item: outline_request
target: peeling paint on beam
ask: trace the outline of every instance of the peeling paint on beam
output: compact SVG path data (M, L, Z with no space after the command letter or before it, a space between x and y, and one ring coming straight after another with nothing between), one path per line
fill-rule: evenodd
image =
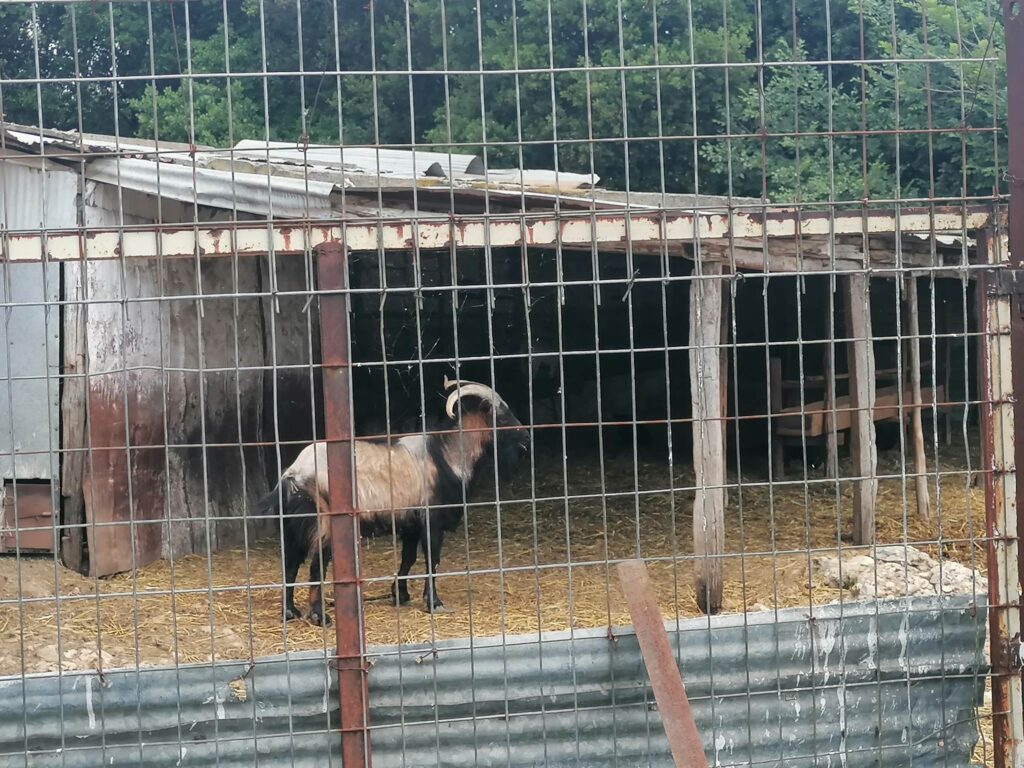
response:
M984 227L992 217L989 210L960 211L915 209L896 216L892 214L821 216L783 211L763 216L746 212L711 214L609 213L578 215L566 212L537 219L527 216L417 221L361 222L335 226L296 223L220 225L216 226L62 232L8 235L0 247L0 259L11 261L106 259L246 255L303 252L322 244L344 240L352 251L503 247L622 247L626 244L692 243L698 240L736 238L790 238L798 236L909 232L960 232Z

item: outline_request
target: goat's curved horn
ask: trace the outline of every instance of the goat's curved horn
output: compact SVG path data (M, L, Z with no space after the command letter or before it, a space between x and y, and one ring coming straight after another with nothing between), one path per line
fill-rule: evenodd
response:
M453 386L473 383L466 380L450 379L445 374L443 386L445 390L451 389Z
M496 392L491 388L481 384L473 382L460 382L462 385L448 396L446 403L446 413L451 418L455 417L454 410L455 402L465 395L475 396L498 405L505 403Z
M446 404L446 412L449 418L454 418L454 406L455 402L459 397L458 390L450 394L447 399Z

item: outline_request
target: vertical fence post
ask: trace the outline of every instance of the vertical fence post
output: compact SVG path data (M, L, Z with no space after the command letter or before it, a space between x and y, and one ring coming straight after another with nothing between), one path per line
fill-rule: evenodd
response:
M910 375L913 409L911 413L911 436L913 445L917 514L923 519L930 520L932 516L931 511L923 428L923 403L921 381L920 314L919 310L917 276L913 273L906 275L907 320L907 332L910 338ZM899 371L899 383L903 387L903 374ZM901 422L904 415L900 414Z
M983 357L981 368L983 387L978 397L981 402L983 466L985 483L986 532L989 540L988 554L994 750L997 768L1016 768L1024 763L1024 731L1020 669L1012 657L1019 652L1011 649L1011 641L1019 636L1021 626L1018 527L1019 503L1015 469L1016 429L1014 386L1021 378L1020 366L1011 364L1013 352L1024 349L1019 322L1013 322L1012 299L1008 292L998 289L998 274L986 273L980 282L979 294ZM994 237L989 229L979 235L979 249L986 264L1001 264L1006 257L1006 237Z
M720 264L704 264L701 276L695 274L690 284L689 356L691 389L693 458L695 473L695 487L693 526L695 565L695 590L697 603L704 613L715 614L721 610L723 594L724 513L725 489L724 423L722 414L720 377L721 373L722 269Z
M998 519L989 521L989 534L1001 533L1000 539L990 538L990 568L994 564L997 570L989 575L992 604L992 660L995 673L997 629L1006 633L998 641L1020 640L1022 574L1017 536L1024 507L1023 488L1018 487L1015 469L1024 458L1024 421L1024 407L1016 393L1024 393L1024 319L1020 297L984 296L982 307L986 345L983 369L988 385L981 395L999 409L982 408L988 422L985 447L993 449L991 474L986 474L986 503L987 515ZM1007 232L994 239L988 231L982 241L989 264L1008 262L1018 270L1024 263L1024 4L1019 0L1002 0L1006 47L1008 166L1011 198ZM1009 675L992 677L996 763L1001 768L1024 765L1024 710L1019 666L1014 665ZM1001 384L1009 389L1007 401L997 398L993 385L994 364L1008 367L1009 377ZM989 336L990 325L1002 312L1009 327L1007 336Z
M367 677L364 655L364 630L359 572L359 527L353 500L352 433L348 328L347 262L345 246L337 241L316 247L319 296L323 388L329 480L331 539L335 612L337 669L343 765L347 768L359 768L370 765Z
M851 416L851 452L853 473L854 541L857 545L873 544L875 540L875 521L874 516L878 485L876 440L874 420L875 400L875 366L870 308L870 279L867 274L856 273L845 277L844 315L846 326Z

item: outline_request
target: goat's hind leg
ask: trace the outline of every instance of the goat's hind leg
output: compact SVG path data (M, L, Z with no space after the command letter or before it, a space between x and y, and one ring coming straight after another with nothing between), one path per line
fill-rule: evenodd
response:
M329 626L331 622L324 609L323 598L322 579L331 561L332 551L330 544L326 544L318 552L314 552L313 558L310 568L310 580L311 584L309 592L307 619L316 626Z
M440 562L441 550L444 533L440 526L430 525L429 534L425 531L421 541L427 564L427 573L423 593L426 609L432 613L443 613L447 610L437 593L435 581L435 571Z
M404 605L410 601L407 577L417 558L417 552L420 538L418 533L404 532L401 534L402 550L401 563L391 589L391 595L395 605Z

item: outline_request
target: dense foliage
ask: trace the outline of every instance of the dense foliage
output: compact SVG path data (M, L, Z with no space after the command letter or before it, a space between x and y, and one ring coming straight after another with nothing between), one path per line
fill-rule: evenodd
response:
M246 137L324 143L457 146L475 152L486 142L488 163L599 173L609 187L743 195L798 201L987 196L998 186L1005 157L1005 58L999 7L993 0L796 0L767 3L750 0L413 0L246 0L239 2L41 4L0 7L0 109L9 121L222 146Z

